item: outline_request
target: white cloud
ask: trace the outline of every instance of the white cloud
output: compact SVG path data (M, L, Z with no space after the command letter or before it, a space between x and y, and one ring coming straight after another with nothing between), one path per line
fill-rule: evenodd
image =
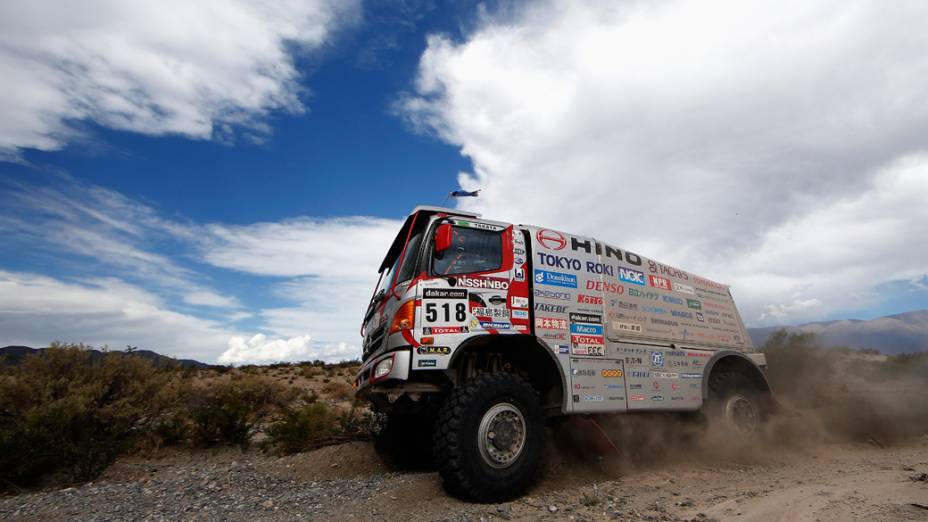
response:
M290 53L317 50L326 43L336 29L357 22L361 12L358 0L313 0L274 2L231 0L132 2L93 0L73 4L43 0L0 4L0 75L4 80L4 94L0 99L0 154L8 157L20 148L58 149L80 131L68 122L91 119L104 126L149 134L179 134L199 139L228 138L236 127L246 127L256 140L270 131L263 120L271 111L301 112L299 76Z
M317 275L327 277L370 277L372 272L376 283L376 270L401 224L398 220L363 217L346 217L326 219L298 218L276 223L258 223L240 226L216 224L207 227L208 234L201 243L205 260L216 266L262 275L291 276Z
M206 290L199 290L188 293L183 296L183 301L188 304L198 306L221 308L237 308L242 305L235 297L224 296L214 292Z
M264 334L258 334L248 339L241 337L232 337L228 342L228 348L219 358L219 362L223 364L255 364L281 362L288 362L319 359L331 362L348 359L357 356L356 350L342 343L324 346L320 348L314 347L311 336L307 335L299 336L286 339L268 339Z
M872 302L874 285L925 274L924 254L912 242L928 228L923 202L928 198L928 160L920 155L928 129L928 105L919 102L928 88L928 35L921 23L928 14L928 5L917 1L885 3L867 1L729 2L536 2L501 16L488 16L462 43L432 35L421 59L415 93L400 101L400 108L413 124L457 145L473 161L474 171L458 176L463 189L482 188L481 197L462 204L493 218L547 225L595 236L733 285L748 323L807 319Z
M169 310L161 298L143 289L113 278L94 279L70 282L42 275L0 270L0 329L4 343L37 346L47 346L51 341L82 342L96 346L108 345L111 349L122 349L130 345L184 358L189 357L211 362L229 337L237 332L225 330L219 323Z

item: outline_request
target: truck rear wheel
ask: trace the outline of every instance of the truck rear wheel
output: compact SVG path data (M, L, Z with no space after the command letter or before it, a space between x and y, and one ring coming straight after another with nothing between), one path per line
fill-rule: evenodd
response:
M454 495L482 502L495 502L509 499L523 492L534 476L540 462L544 440L544 416L536 391L524 380L513 373L481 374L453 390L439 411L434 438L433 452L446 489Z
M709 415L712 422L726 431L745 438L752 438L759 435L765 415L760 397L758 392L749 379L737 373L725 372L713 377L710 381L710 392Z

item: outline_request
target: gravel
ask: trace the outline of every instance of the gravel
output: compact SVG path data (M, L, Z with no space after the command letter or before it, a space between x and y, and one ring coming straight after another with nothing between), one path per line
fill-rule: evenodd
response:
M279 475L262 464L266 458L255 456L240 461L196 462L161 467L153 466L147 475L137 479L88 484L63 489L0 497L0 519L21 520L151 521L170 520L285 520L326 518L347 503L363 501L381 492L388 485L393 488L407 479L405 475L394 473L316 481L304 481Z

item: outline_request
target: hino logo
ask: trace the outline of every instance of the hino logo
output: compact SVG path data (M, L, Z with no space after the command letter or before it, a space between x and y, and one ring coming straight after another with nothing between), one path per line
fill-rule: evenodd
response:
M539 229L536 233L536 238L540 245L547 249L556 250L562 250L567 244L566 238L560 233L556 231L544 229Z

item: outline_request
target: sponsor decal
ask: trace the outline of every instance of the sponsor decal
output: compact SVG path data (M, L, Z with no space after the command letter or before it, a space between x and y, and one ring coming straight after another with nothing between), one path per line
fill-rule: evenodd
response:
M642 326L639 324L614 321L612 324L614 330L618 332L629 333L642 333Z
M505 329L511 329L511 323L499 322L481 322L481 327L485 329L494 329L498 330Z
M684 379L700 379L702 375L699 373L682 373L681 372L680 377Z
M514 319L527 319L529 318L529 314L527 310L512 310L511 313L511 317Z
M663 302L674 304L681 305L684 303L683 299L671 296L666 296L666 295L662 297Z
M696 293L693 287L685 284L674 282L673 285L673 290L682 293L693 295Z
M572 375L581 376L587 376L592 377L596 375L595 370L588 368L573 368L571 371Z
M545 229L540 229L536 231L536 239L541 246L547 249L554 250L561 250L566 247L567 241L563 234L556 231Z
M513 325L514 330L525 331L529 330L527 325Z
M601 376L605 378L619 378L623 377L623 371L620 369L603 369L601 372Z
M553 332L547 331L541 333L541 336L546 339L562 341L566 341L568 338L567 332Z
M638 383L634 384L631 384L627 387L630 389L642 389L642 384Z
M567 307L566 305L557 305L545 303L535 302L535 311L562 314L566 313Z
M571 300L572 298L570 293L566 292L562 292L535 288L534 293L535 297L559 300Z
M655 378L672 379L678 378L679 374L675 373L659 372L652 372L652 374Z
M648 278L649 285L662 290L671 291L673 290L672 284L670 280L665 278L654 275L649 275Z
M524 259L520 257L516 257L515 259L514 257L514 264L519 265L521 265L525 263L525 261Z
M479 322L477 319L473 318L470 321L470 327L475 329L479 327Z
M587 395L583 396L582 401L587 402L591 401L596 402L600 402L604 400L603 396L599 395Z
M523 297L513 296L511 299L511 306L514 308L527 308L529 301L527 297Z
M423 345L418 347L417 348L417 353L421 355L449 355L451 352L451 348L447 346L429 346Z
M571 322L586 323L598 324L602 325L602 319L601 315L596 314L584 313L570 313L569 316Z
M614 276L614 270L613 266L597 262L587 261L585 264L586 271L590 273L598 274L603 275Z
M671 399L671 401L680 401L685 400L684 397L680 396L672 396Z
M437 359L425 359L423 360L418 360L417 366L420 367L436 367L437 363Z
M537 255L539 265L554 268L576 271L580 271L582 267L581 261L577 259L540 252Z
M510 315L510 310L503 308L481 307L473 307L471 310L472 315L483 318L484 317L494 319L508 319Z
M681 385L675 383L671 384L671 389L673 390L677 390L681 387L679 386Z
M577 288L577 277L574 275L556 272L552 272L535 269L534 274L535 282L539 284L572 288Z
M588 280L586 283L586 290L593 290L605 293L612 293L618 295L623 295L625 290L623 285L616 283L609 282Z
M571 250L578 251L582 250L589 254L594 253L601 256L607 257L611 257L619 261L624 261L636 266L642 266L642 260L640 256L630 252L624 252L612 246L589 240L579 240L574 237L570 237Z
M492 277L479 277L461 276L456 278L457 284L462 287L486 289L501 290L509 290L510 283L507 279Z
M523 268L514 268L514 277L516 281L524 281L525 279L525 273Z
M650 397L650 399L653 401L659 402L664 400L664 397L660 395L655 395Z
M466 326L435 326L431 327L423 327L423 335L436 335L451 334L468 333L470 329Z
M629 400L636 401L644 401L645 399L646 398L642 395L631 395L630 397L629 395Z
M430 288L429 288L425 288L423 291L423 299L461 299L465 300L468 299L468 291L465 289Z
M661 390L661 386L659 382L657 381L653 381L651 386L652 390L656 391L660 391Z
M568 330L568 322L564 319L536 316L535 321L535 327L539 329L558 330Z
M669 313L669 309L663 307L643 305L639 308L643 312L657 314L665 314Z
M728 287L719 283L696 276L694 276L693 281L694 284L700 286L708 288L712 288L723 291L726 295L728 292Z
M620 280L629 283L637 285L644 286L645 284L644 273L634 270L626 268L620 267L618 276Z
M700 301L695 299L688 299L686 300L687 304L687 307L696 310L702 310L702 305Z
M577 303L582 304L603 305L603 298L600 296L594 296L583 294L577 294Z
M600 357L604 356L604 346L595 344L596 338L585 336L577 336L571 335L572 349L572 354L575 355L598 356Z
M557 352L560 354L569 354L569 345L556 345Z
M695 314L697 321L701 322L705 322L705 318L703 313L697 312Z
M498 225L494 225L485 223L468 221L462 220L454 220L453 223L458 226L478 229L492 231L500 231L505 229L506 227Z
M627 356L624 359L626 365L643 365L643 358L641 357Z
M685 312L674 310L672 310L671 313L672 316L680 318L693 319L694 317L693 313L691 312Z
M651 377L651 372L647 371L632 371L628 374L633 378L642 378L646 379Z
M634 288L629 287L627 291L629 296L638 297L643 299L654 300L659 300L661 295L656 292L652 291L643 292Z
M654 261L648 261L648 268L651 273L664 275L680 279L687 280L689 279L689 275L685 272L681 270L658 263Z
M514 248L513 252L514 252L515 255L520 256L525 255L525 250L524 250L520 248Z
M651 361L651 365L657 367L664 367L664 353L660 351L655 351L650 354Z
M650 322L653 324L657 324L675 328L679 326L679 322L675 321L658 318L650 318Z
M618 308L631 311L638 311L638 304L634 303L630 303L625 301L612 299L610 303L612 307Z
M579 395L575 394L571 396L574 403L579 402Z

